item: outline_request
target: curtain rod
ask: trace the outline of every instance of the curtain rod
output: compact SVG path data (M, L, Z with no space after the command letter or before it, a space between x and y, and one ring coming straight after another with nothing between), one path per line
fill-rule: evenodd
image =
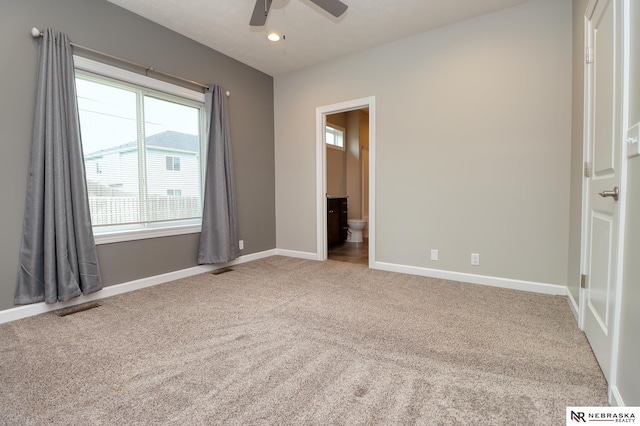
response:
M159 70L152 67L135 62L122 58L103 52L84 46L71 42L71 46L83 50L124 63L140 68L144 69L147 74L150 71L159 74L194 85L199 86L204 89L208 89L210 87L202 83L177 76L176 75ZM43 33L38 28L34 27L31 30L31 35L35 38L42 37ZM226 96L230 96L230 92L226 90Z

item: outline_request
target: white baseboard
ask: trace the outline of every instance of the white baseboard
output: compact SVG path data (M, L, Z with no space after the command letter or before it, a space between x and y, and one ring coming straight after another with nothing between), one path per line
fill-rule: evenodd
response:
M382 270L429 277L476 284L526 291L545 294L566 296L567 292L566 287L561 285L549 284L518 280L487 276L447 271L420 267L409 266L382 262L375 262L374 268Z
M101 290L90 295L84 296L80 296L69 301L52 304L47 304L43 302L20 306L0 311L0 324L48 312L77 305L112 296L140 289L207 272L272 256L277 254L275 249L265 251L246 255L225 264L207 265L201 265L185 269L140 279L128 282L105 287Z
M568 299L568 303L570 307L572 313L575 319L578 324L580 323L579 314L579 305L577 301L574 298L571 292L567 287L566 293Z
M297 251L282 249L275 249L275 254L288 257L304 259L309 260L320 260L318 254L310 252L305 252Z
M276 255L311 260L318 260L318 255L314 253L280 249L272 249L243 256L228 263L215 265L202 265L106 287L100 291L87 296L81 296L69 301L49 305L42 302L8 309L0 311L0 324L104 298L148 287L199 274ZM479 284L554 295L567 295L566 287L558 285L508 279L447 271L380 262L376 262L373 268L388 271Z
M618 389L617 386L611 386L609 390L609 402L611 406L625 407L627 405L625 405L621 395L620 394Z

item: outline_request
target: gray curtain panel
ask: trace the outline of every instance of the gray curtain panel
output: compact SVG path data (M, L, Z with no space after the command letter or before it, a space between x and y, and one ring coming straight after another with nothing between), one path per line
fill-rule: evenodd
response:
M227 105L226 90L215 84L205 95L206 100L208 128L208 149L206 165L204 204L198 259L198 264L211 264L228 262L240 256L238 243L236 198Z
M102 288L93 234L87 193L77 105L72 48L66 35L47 29L41 39L38 86L24 221L15 299L15 304L26 304L40 302L53 303L96 292Z

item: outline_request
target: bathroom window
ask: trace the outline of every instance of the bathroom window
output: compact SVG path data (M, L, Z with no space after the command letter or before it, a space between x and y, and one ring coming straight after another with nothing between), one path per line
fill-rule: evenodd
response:
M325 138L327 146L332 148L344 150L344 135L345 131L344 129L334 125L326 125L326 133Z

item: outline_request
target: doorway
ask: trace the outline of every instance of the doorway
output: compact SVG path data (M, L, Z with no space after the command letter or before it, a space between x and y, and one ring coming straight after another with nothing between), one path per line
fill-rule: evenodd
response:
M584 285L580 296L580 326L584 331L611 389L615 386L619 306L622 270L620 261L623 249L625 189L623 185L626 171L621 142L626 116L624 97L626 67L623 48L628 42L628 34L624 26L622 0L591 0L586 13L585 43L589 54L585 64L585 136L584 153L585 167L583 191L583 235L581 265Z
M368 163L364 165L363 150L368 149L368 137L369 115L368 107L344 112L326 115L326 131L325 136L327 169L326 174L327 211L328 259L333 260L368 265L368 240L367 235L368 205L363 198L363 192L368 192L368 182L363 181L363 168L368 169Z
M360 263L365 253L368 260L364 262L373 269L375 262L375 139L375 97L370 97L316 108L316 169L317 173L316 182L317 212L317 259L323 261L329 259L329 253L327 229L327 196L347 196L346 183L344 194L331 194L328 189L327 178L327 164L326 131L329 116L356 111L368 111L368 125L366 129L368 134L368 141L364 155L362 147L358 144L355 158L360 162L365 155L368 159L364 167L360 165L357 172L360 187L365 180L368 184L368 191L364 194L358 193L353 200L354 213L361 218L366 216L368 211L366 234L367 238L366 254L362 244L353 246L351 245L342 247L347 251L339 254ZM362 209L365 199L367 203L366 209ZM360 174L366 173L366 177ZM349 249L353 249L349 254Z

